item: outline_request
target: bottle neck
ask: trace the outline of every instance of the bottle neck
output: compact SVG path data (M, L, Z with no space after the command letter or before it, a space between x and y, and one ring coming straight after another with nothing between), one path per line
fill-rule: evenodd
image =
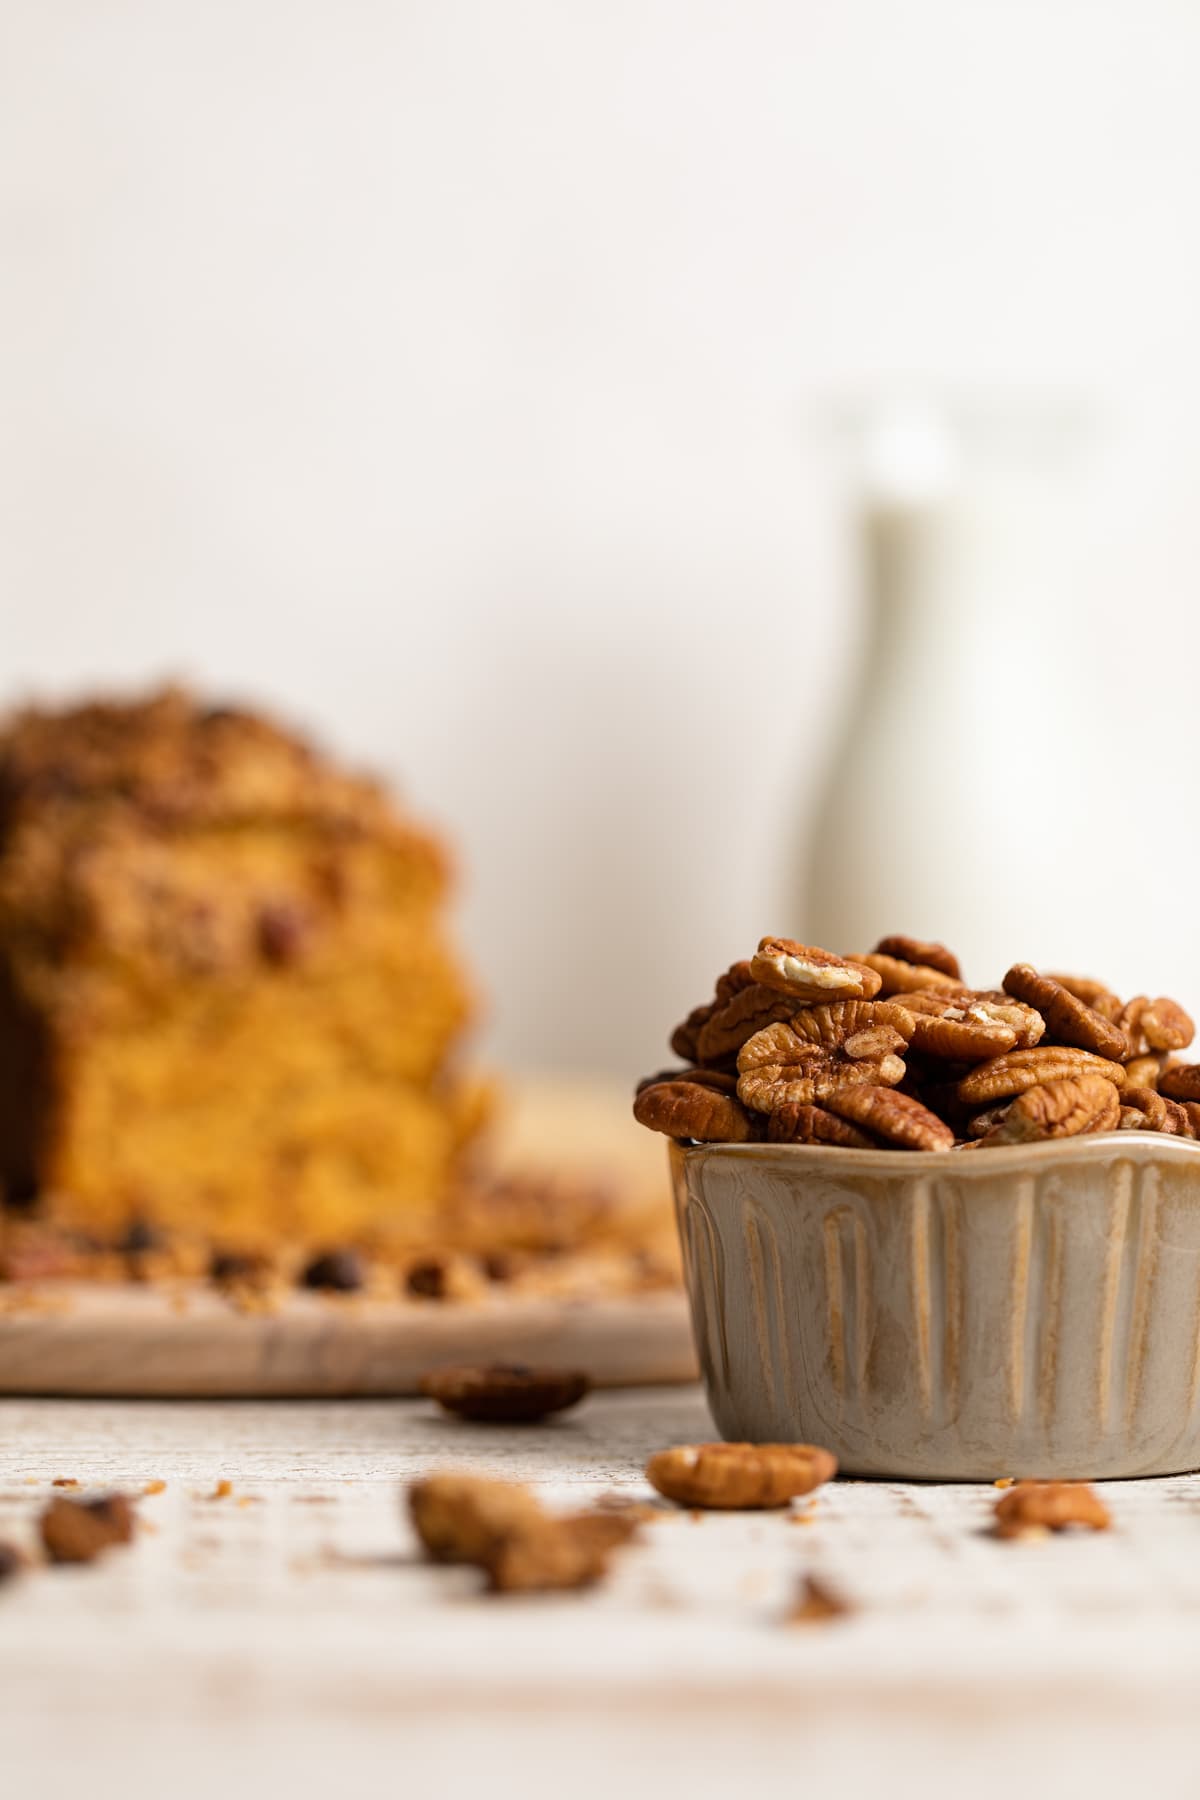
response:
M952 515L945 508L874 504L861 515L868 632L868 658L872 671L887 672L893 680L901 670L914 666L921 672L948 664L961 635L964 606L956 571L957 536Z

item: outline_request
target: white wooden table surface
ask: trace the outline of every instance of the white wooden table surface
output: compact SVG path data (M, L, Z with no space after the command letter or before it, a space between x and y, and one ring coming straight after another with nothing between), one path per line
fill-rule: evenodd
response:
M404 1795L633 1793L798 1794L816 1785L889 1794L1126 1791L1131 1781L1168 1795L1200 1792L1200 1478L1106 1486L1117 1527L1107 1536L1004 1545L986 1533L994 1489L844 1482L822 1491L803 1524L779 1515L671 1516L648 1526L605 1587L584 1596L495 1600L479 1595L474 1574L422 1565L398 1502L402 1482L428 1467L467 1466L534 1480L552 1501L578 1501L616 1487L642 1493L641 1466L651 1449L712 1434L695 1389L598 1394L558 1424L516 1431L459 1425L418 1403L0 1401L0 1536L28 1542L54 1476L127 1489L165 1479L166 1490L139 1503L145 1526L133 1547L92 1568L38 1570L0 1590L0 1793L171 1796L379 1791ZM784 1627L779 1616L803 1571L822 1574L857 1606L835 1626ZM228 1498L210 1498L220 1478L234 1483Z

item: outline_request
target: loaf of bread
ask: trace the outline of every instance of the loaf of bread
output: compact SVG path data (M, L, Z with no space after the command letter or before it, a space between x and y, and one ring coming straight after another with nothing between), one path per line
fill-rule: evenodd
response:
M448 860L438 841L403 817L377 785L336 768L288 731L245 711L207 707L174 688L135 704L94 703L63 711L25 710L0 730L0 1183L10 1208L42 1199L69 1228L108 1244L140 1226L248 1251L284 1242L360 1244L383 1251L430 1237L477 1120L471 1092L455 1071L456 1048L472 1013L471 993L445 935Z

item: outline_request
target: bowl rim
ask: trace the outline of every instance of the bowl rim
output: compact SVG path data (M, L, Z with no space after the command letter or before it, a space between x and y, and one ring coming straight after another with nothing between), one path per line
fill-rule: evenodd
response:
M951 1150L923 1151L856 1148L841 1145L758 1142L738 1143L704 1143L692 1140L669 1139L673 1151L689 1162L716 1156L748 1161L783 1161L831 1176L840 1171L876 1173L881 1176L905 1173L912 1175L946 1174L960 1180L1039 1167L1058 1161L1118 1161L1114 1153L1119 1145L1120 1159L1139 1162L1196 1158L1196 1173L1200 1177L1200 1142L1161 1133L1120 1131L1076 1136L1022 1145L998 1146L968 1157Z

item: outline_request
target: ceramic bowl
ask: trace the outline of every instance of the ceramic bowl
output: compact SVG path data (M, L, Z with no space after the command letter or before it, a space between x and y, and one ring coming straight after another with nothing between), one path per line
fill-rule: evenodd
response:
M1159 1135L1123 1133L968 1153L912 1153L785 1145L671 1145L674 1191L696 1342L714 1419L727 1439L818 1442L834 1451L845 1474L967 1481L1012 1476L1106 1478L1171 1474L1200 1468L1200 1144Z

